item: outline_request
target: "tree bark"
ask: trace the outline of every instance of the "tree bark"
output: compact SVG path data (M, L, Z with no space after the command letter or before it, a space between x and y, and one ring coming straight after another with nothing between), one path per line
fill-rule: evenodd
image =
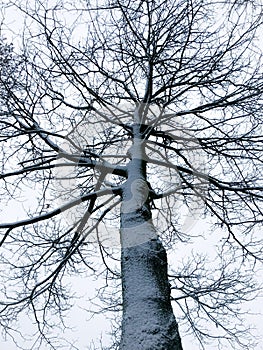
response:
M131 160L128 165L128 178L123 187L121 217L121 237L122 251L121 260L123 309L122 332L120 350L183 350L177 324L173 312L170 299L170 289L167 270L167 259L166 252L157 234L152 221L149 200L149 191L146 178L146 163L142 144L137 136L130 152Z
M182 350L181 340L178 330L178 326L173 313L170 300L170 289L167 274L167 264L166 253L161 242L157 238L133 247L127 247L122 250L122 275L123 309L122 332L120 350Z

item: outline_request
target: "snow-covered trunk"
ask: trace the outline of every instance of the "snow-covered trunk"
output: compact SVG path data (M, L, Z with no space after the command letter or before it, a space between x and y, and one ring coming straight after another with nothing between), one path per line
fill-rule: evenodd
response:
M157 234L152 222L148 198L149 193L146 176L146 162L142 143L137 134L129 154L131 158L128 167L128 178L123 188L123 198L121 214L121 231L122 253L121 260L123 300L123 309L122 332L120 350L182 350L181 342L177 325L170 302L170 290L167 273L167 259L165 250Z

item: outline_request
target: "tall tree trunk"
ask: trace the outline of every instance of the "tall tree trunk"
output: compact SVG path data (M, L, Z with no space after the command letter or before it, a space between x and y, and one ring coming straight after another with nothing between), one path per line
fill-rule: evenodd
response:
M122 275L123 309L122 332L120 350L182 350L181 341L178 330L178 326L173 313L170 298L170 289L167 272L167 258L165 249L158 237L152 222L149 204L149 191L146 179L146 162L142 150L142 145L138 137L131 149L131 160L128 165L128 178L122 193L123 200L121 214L121 232L122 252L121 261Z

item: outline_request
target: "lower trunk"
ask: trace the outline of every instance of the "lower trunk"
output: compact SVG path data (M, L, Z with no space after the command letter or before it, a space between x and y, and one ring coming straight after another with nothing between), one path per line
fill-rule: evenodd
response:
M144 237L144 241L137 245L123 244L121 261L122 267L123 307L122 335L121 339L120 350L182 350L181 342L178 330L178 326L173 313L170 300L170 290L167 273L167 259L165 250L162 244L158 238L153 236L153 227L151 222L147 221L143 225L139 225L122 232L122 240L130 242L130 236ZM147 225L148 227L148 240L147 237Z

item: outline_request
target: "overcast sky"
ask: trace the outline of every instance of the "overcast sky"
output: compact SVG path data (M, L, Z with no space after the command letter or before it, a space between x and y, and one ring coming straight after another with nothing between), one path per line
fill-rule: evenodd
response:
M83 303L78 302L78 306L73 307L69 314L71 324L75 327L76 331L69 336L68 339L73 339L73 334L78 341L74 344L79 347L79 350L85 350L92 339L99 338L101 333L107 329L107 323L105 320L103 315L88 321L90 315L84 310L81 307L85 308L87 306L83 297ZM257 301L251 302L246 307L245 305L244 310L250 308L252 313L256 314L253 316L246 316L247 320L255 325L257 335L262 338L263 335L263 321L262 321L263 307L262 299L258 299ZM0 221L10 221L15 220L18 218L23 218L24 212L21 204L12 202L7 208L2 208L3 210L0 216ZM9 33L6 31L2 32L8 37L16 38L16 32L19 32L19 25L22 25L22 20L18 18L18 13L8 10L6 13L8 25L14 30L13 34ZM86 299L90 294L86 291L94 291L96 284L89 280L84 280L80 278L74 278L73 283L79 293L85 295ZM193 339L191 337L183 336L182 339L184 349L188 350L199 350L198 345L193 343ZM201 238L192 248L200 249L209 252L213 243L206 241ZM5 342L1 334L0 335L0 350L17 350L17 347L10 341ZM30 325L24 318L21 323L20 331L23 333L31 329ZM197 230L202 231L206 229L206 225L204 221L199 221L193 230ZM263 350L262 339L254 350ZM263 283L262 275L258 274L257 279ZM217 347L208 346L207 349L211 350L218 349ZM44 350L48 349L43 345L40 350ZM32 193L28 193L25 197L31 197ZM223 350L229 350L230 346L222 349ZM68 331L67 335L71 333Z

